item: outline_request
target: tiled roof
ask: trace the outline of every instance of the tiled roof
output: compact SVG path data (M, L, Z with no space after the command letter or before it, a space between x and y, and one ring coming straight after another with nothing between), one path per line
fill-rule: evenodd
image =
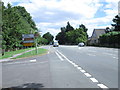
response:
M94 29L93 34L96 34L96 37L99 37L100 35L105 33L105 29Z

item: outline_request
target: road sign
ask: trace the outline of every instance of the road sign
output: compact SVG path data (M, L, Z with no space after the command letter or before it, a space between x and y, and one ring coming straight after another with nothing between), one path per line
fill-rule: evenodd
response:
M33 46L35 44L33 43L23 43L24 46Z
M22 37L23 42L23 46L33 46L35 42L34 41L34 34L23 34Z
M22 37L25 38L34 38L34 34L23 34Z

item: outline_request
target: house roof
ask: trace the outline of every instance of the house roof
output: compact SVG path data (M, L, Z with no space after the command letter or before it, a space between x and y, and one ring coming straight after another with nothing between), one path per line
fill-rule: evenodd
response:
M103 34L105 33L105 29L94 29L93 33L92 34L92 38L95 33L96 37L98 37Z

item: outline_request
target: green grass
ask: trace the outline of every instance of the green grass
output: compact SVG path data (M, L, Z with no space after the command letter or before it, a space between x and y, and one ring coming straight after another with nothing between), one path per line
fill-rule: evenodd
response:
M11 57L16 54L18 54L26 51L34 48L35 47L32 48L22 49L14 51L6 52L5 51L4 56L0 56L0 59L3 59Z
M36 54L36 50L31 51L23 54L12 59L15 59L20 58L33 56L37 55L41 55L47 53L48 50L47 49L39 48L38 50L38 54Z

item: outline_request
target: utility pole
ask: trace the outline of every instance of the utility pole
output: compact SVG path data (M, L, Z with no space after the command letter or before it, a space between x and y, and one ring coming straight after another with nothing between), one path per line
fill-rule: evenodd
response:
M36 48L36 54L38 54L37 42L37 37L35 37L35 42L36 46L35 44Z

